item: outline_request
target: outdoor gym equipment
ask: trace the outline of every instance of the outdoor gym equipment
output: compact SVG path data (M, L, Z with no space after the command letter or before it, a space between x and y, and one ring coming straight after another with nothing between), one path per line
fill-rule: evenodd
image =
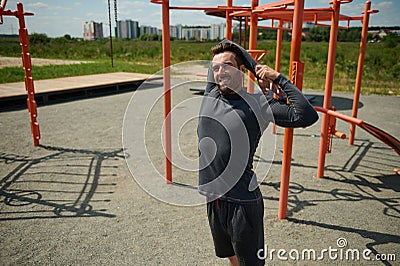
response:
M347 136L335 130L337 117L351 124L350 130L349 145L353 144L356 125L360 127L390 146L400 155L400 141L383 131L357 118L359 100L368 29L369 18L370 14L377 13L377 10L371 10L371 0L366 1L363 16L352 17L340 14L340 5L353 2L350 0L333 0L330 7L322 8L304 8L304 0L284 0L259 6L259 0L251 0L251 7L233 6L233 0L226 0L226 6L208 7L180 6L170 6L170 0L149 0L153 3L162 5L162 34L164 89L164 109L165 173L166 183L172 183L171 144L171 116L169 115L171 108L170 81L170 10L201 10L207 14L226 18L226 39L232 40L232 20L240 21L239 44L246 48L246 38L247 28L250 21L248 50L255 57L253 51L257 51L257 44L258 28L277 29L276 60L275 68L280 71L282 35L282 30L292 30L289 78L301 91L303 78L304 63L300 61L300 57L303 22L312 22L317 26L325 26L330 27L330 36L323 107L315 107L316 110L323 113L321 130L317 177L321 179L324 175L325 155L332 150L331 142L333 135L343 139ZM362 21L362 32L352 112L352 116L348 116L335 112L331 103L337 40L338 29L344 27L339 25L339 21L347 21L347 29L350 25L350 21ZM293 138L293 129L285 128L279 207L278 214L279 219L286 218ZM271 20L271 26L258 26L259 20ZM242 24L245 20L244 35L242 38ZM284 23L291 23L291 28L284 27ZM254 78L251 73L249 78ZM320 22L331 22L326 24Z
M24 12L22 3L17 3L17 11L5 10L7 0L1 0L0 9L0 24L3 24L2 16L14 16L18 18L19 22L19 30L20 44L22 48L22 63L25 74L24 81L26 90L28 95L27 102L28 110L30 114L30 121L32 136L33 136L34 146L39 146L40 132L39 125L37 121L37 105L34 96L35 96L34 85L33 79L31 75L32 67L30 54L28 50L29 42L28 32L25 25L25 16L32 16L33 13Z

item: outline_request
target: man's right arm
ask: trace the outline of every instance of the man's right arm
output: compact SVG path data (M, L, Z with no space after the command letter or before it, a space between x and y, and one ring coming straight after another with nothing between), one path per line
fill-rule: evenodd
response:
M280 99L272 99L268 102L272 111L274 118L276 124L283 127L293 128L298 127L304 127L309 126L315 123L318 119L318 115L313 107L305 97L301 91L284 76L281 74L273 81L275 85L279 85L280 89L286 94L288 101Z

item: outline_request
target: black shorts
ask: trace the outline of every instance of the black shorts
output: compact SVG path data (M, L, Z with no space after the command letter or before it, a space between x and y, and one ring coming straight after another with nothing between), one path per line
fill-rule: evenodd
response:
M243 204L221 200L217 200L207 203L207 210L209 222L214 243L216 255L222 258L230 257L236 255L239 261L241 266L246 265L264 265L265 261L258 258L259 250L264 248L264 231L263 222L264 208L263 199L261 198L255 202Z

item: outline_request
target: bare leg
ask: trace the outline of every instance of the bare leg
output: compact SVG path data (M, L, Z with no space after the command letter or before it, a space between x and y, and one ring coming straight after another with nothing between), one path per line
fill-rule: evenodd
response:
M233 257L228 257L228 258L230 262L230 266L240 266L238 260L236 256L231 256Z

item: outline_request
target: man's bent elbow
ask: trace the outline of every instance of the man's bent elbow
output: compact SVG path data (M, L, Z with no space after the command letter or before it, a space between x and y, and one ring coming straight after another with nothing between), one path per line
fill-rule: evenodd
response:
M319 117L317 112L313 108L307 112L303 117L303 123L302 127L308 127L312 125L318 121Z

